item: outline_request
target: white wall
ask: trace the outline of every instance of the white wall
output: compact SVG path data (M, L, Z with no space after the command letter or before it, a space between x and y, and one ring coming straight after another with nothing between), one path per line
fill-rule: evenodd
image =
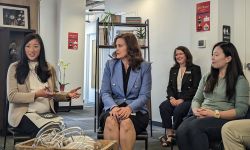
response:
M59 48L57 34L58 36L57 23L58 25L57 12L57 1L59 0L41 0L40 3L40 21L39 19L40 25L39 23L40 30L39 32L43 40L45 48L47 61L51 63L52 65L56 66L57 62L58 56L59 51L58 50Z
M91 51L94 49L92 43L92 41L96 39L96 21L92 21L94 22L88 22L90 23L85 22L85 57L84 78L85 87L84 92L84 98L86 101L86 103L91 103L95 102L95 88L91 85L93 84L95 79L93 75L95 73L91 72L94 71L93 66L94 66L92 58L96 58L93 56L95 53L95 51Z
M219 27L218 30L218 34L219 40L222 40L222 32L223 34L222 27L224 25L229 25L231 28L231 42L235 41L234 40L234 23L235 18L234 13L235 12L234 5L234 1L236 0L220 0L218 1L219 3L219 10L218 14L219 12L218 27ZM241 18L240 16L239 18Z
M168 79L170 67L174 64L173 55L174 48L180 45L186 46L190 48L191 38L191 20L192 22L191 13L191 2L184 0L157 0L157 2L150 0L106 0L105 3L106 10L110 10L111 12L122 13L127 12L128 14L141 16L143 20L149 19L150 33L150 49L152 65L152 111L152 115L154 121L161 121L159 111L159 104L165 99L166 95L166 88L168 83Z
M249 51L250 43L250 29L249 31L250 23L250 2L249 0L245 0L246 5L245 3L245 5L247 9L246 8L246 13L245 17L246 19L246 24L244 29L245 29L246 34L246 38L245 40L247 41L245 45L245 54L244 59L245 57L245 62L243 63L247 64L250 63L250 49ZM247 67L245 72L248 80L250 83L250 69L247 69ZM249 89L249 94L250 92L250 87ZM250 98L249 99L250 101Z
M234 24L234 28L230 29L234 31L234 38L233 42L238 50L241 58L241 60L245 62L245 58L244 58L246 46L246 17L245 19L246 15L246 3L245 1L247 0L234 0L234 15L233 17L235 21ZM250 11L250 6L249 9Z
M76 87L83 86L83 80L84 74L83 76L84 56L84 42L85 38L84 34L85 30L84 18L85 8L85 0L76 0L72 1L66 0L57 0L53 1L49 0L41 0L40 17L40 33L43 39L45 44L48 61L56 65L59 59L63 59L65 62L69 62L70 64L66 71L66 82L71 83L66 86L66 91ZM68 50L68 32L78 32L78 50ZM83 105L83 100L82 96L78 100L74 100L71 105ZM64 105L62 102L60 105Z
M210 3L210 31L202 32L196 32L196 4L202 2L206 0L193 0L192 3L191 9L192 15L191 23L192 25L191 29L192 33L190 39L191 37L191 52L193 55L194 63L200 65L202 73L202 75L203 75L210 70L211 51L214 44L218 42L219 38L218 31L218 22L219 18L218 13L218 1L216 0L211 0ZM206 40L206 48L198 48L198 40Z
M250 24L250 1L248 0L234 0L234 17L235 23L234 21L234 26L233 30L235 31L234 42L241 58L244 68L244 72L249 82L250 82L250 70L246 68L246 64L249 63L250 63L250 53L249 49L250 45L250 32L249 28Z

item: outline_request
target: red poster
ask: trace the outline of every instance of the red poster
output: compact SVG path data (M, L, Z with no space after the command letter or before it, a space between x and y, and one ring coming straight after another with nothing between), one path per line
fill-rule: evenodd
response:
M206 1L206 2L197 3L196 8L196 30L197 32L210 31L210 1Z
M78 48L78 33L68 32L68 49L75 50L79 49Z

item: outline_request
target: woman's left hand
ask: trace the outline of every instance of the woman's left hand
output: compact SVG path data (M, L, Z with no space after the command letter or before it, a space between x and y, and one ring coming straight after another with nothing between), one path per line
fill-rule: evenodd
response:
M125 106L127 107L120 107L120 109L118 113L119 113L119 119L123 120L129 118L130 114L131 116L132 110L129 106Z
M79 93L78 92L79 89L81 89L81 87L76 87L78 88L73 89L67 93L67 96L71 98L71 99L75 99L80 97L81 94Z
M206 108L203 108L199 110L199 114L202 116L200 118L210 117L214 117L214 111Z
M177 99L176 102L176 106L177 106L184 102L184 100L182 99Z
M171 99L170 102L172 105L172 106L176 106L175 107L179 105L185 101L182 99Z

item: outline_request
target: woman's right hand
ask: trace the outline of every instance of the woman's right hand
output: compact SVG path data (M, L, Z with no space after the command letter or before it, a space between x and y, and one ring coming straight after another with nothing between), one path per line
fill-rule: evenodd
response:
M177 104L176 99L173 97L171 97L170 102L172 106L176 106Z
M53 96L54 95L52 91L51 93L50 91L46 86L45 88L38 90L35 92L35 98L40 97L49 98Z
M115 118L114 119L118 118L119 114L118 111L119 113L120 108L118 106L114 106L116 107L113 107L111 111L109 112L111 117Z
M200 113L205 110L203 109L205 108L195 108L193 109L192 109L194 116L198 117L199 118L204 118L204 116Z

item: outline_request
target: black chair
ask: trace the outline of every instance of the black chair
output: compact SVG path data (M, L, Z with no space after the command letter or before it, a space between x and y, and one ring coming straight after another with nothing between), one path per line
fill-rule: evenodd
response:
M4 114L5 112L4 117L5 115L4 122L4 133L5 131L4 136L5 136L4 139L4 149L6 149L7 134L8 136L9 132L11 134L13 138L13 143L14 141L13 145L14 145L18 142L22 142L30 139L33 138L31 135L24 134L17 131L16 131L14 127L9 126L8 121L8 112L9 104L8 100L6 100L6 104Z
M145 150L148 150L148 133L146 129L145 131L144 131L141 133L137 135L136 136L136 140L144 140L145 142ZM99 117L101 114L104 107L103 103L101 99L102 98L99 98L97 106L99 107L97 107L98 113L97 111L98 117L97 116L98 123L98 127L99 125ZM147 107L149 111L149 119L150 123L151 137L152 135L152 118L151 103L151 99L150 99L147 104ZM104 129L100 127L99 126L97 133L97 139L103 139L104 137L103 131Z

